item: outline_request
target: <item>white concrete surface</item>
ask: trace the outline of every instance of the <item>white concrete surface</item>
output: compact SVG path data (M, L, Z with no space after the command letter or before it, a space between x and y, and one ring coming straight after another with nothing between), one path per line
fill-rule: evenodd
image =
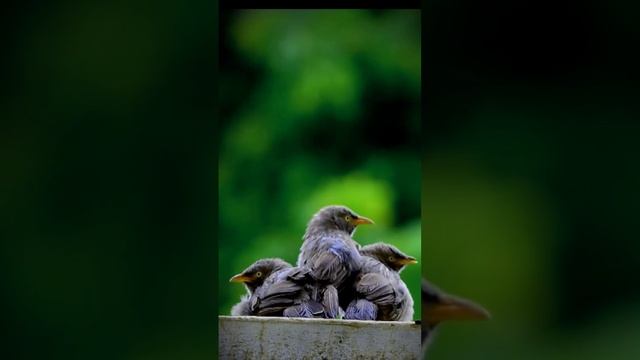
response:
M267 317L235 316L219 316L219 359L380 359L419 359L421 352L420 325L410 322L364 321Z

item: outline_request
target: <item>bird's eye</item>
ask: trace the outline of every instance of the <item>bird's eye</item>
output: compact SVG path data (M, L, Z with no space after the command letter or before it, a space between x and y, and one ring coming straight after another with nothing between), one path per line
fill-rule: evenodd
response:
M350 215L347 215L344 217L345 221L350 222L351 220L352 219Z
M262 272L258 271L256 274L256 277L260 278L261 276L262 278Z
M388 259L390 262L394 262L395 261L395 257L393 256L389 256Z

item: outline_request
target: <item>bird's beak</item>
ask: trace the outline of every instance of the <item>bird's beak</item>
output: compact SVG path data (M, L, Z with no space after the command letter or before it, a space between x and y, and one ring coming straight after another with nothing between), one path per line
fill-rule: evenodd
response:
M424 318L428 323L435 324L448 320L483 320L488 319L491 317L488 311L479 305L468 300L459 298L449 295L442 295L439 303L429 304L425 305Z
M400 260L400 263L403 265L416 264L419 262L413 257L410 256Z
M356 217L358 218L353 219L353 224L357 226L357 225L368 224L374 224L374 221L368 218L361 216Z
M244 283L250 281L251 279L250 277L242 273L234 276L229 280L229 282L233 282Z

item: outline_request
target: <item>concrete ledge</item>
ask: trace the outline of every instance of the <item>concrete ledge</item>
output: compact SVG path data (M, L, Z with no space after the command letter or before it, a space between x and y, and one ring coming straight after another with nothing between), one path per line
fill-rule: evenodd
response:
M219 355L221 359L419 359L421 350L420 325L413 322L364 321L348 320L313 319L245 316L238 317L230 316L219 316Z

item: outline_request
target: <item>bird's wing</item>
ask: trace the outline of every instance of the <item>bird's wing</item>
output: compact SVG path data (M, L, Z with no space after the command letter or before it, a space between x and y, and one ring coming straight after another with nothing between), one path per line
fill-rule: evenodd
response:
M311 274L311 270L305 267L296 267L291 269L287 275L287 279L297 283L304 283L309 281L310 279Z
M302 290L301 286L290 281L282 281L267 287L261 288L256 294L259 301L256 302L256 307L251 309L260 316L264 316L276 314L293 305L294 305L296 297L298 297Z
M286 308L283 312L283 316L288 317L302 317L306 318L317 317L324 317L324 310L323 305L319 303L314 301L306 301L298 305Z
M312 252L308 260L306 261L313 277L318 280L336 284L340 283L353 272L359 268L360 255L352 240L346 235L340 234L324 234L316 238L309 240L315 242L314 246L317 250Z
M380 274L374 273L369 273L363 275L359 281L355 284L356 291L368 300L373 302L379 306L384 305L394 305L396 298L396 293L393 284L389 279Z
M332 252L323 252L314 257L312 265L311 265L313 277L319 281L334 283L340 282L348 276L348 272L339 256Z
M396 285L397 295L396 297L397 305L391 315L393 320L402 321L412 321L414 313L414 302L412 297L405 283L398 277L396 280Z
M364 320L376 320L377 316L378 308L374 303L368 300L364 299L354 299L349 305L345 313L345 319Z

